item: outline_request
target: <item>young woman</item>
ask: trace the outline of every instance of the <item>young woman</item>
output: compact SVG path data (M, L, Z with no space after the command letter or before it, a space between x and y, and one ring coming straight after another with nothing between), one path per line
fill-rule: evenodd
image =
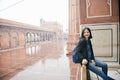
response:
M108 69L107 64L94 58L93 48L92 47L91 40L89 40L93 37L92 36L90 28L84 28L82 32L82 34L79 42L76 49L79 57L79 62L80 60L81 66L83 64L87 66L87 68L96 74L103 78L103 80L116 80L114 79L113 79L107 75L108 71ZM95 66L98 66L102 68L102 70L100 70Z

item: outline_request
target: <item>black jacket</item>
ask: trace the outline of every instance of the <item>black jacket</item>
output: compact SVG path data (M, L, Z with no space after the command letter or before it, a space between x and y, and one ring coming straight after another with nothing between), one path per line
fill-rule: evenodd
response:
M82 64L82 61L83 59L87 59L87 40L84 39L86 38L81 38L79 41L79 42L76 48L77 54L78 54L80 63ZM90 40L88 40L90 44L91 53L91 57L93 61L95 59L94 56L92 45Z

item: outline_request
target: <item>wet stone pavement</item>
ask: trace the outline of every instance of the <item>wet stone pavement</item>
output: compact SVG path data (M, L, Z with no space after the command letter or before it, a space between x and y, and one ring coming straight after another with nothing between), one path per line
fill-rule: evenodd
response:
M41 43L35 44L32 46L28 46L25 48L22 47L5 50L1 50L0 53L0 80L80 80L80 65L78 64L74 64L72 61L72 56L70 55L67 56L66 47L66 42L44 42L46 43ZM116 78L114 79L116 80L120 80L120 73L116 70L109 70L108 74L112 77ZM93 73L91 73L91 80L98 80L97 76ZM99 80L103 80L100 78L99 76Z
M43 43L32 46L29 46L25 48L17 48L9 50L6 51L6 50L0 52L0 80L80 80L80 66L78 64L74 64L72 61L71 56L66 56L66 43L64 42L45 42L47 43Z

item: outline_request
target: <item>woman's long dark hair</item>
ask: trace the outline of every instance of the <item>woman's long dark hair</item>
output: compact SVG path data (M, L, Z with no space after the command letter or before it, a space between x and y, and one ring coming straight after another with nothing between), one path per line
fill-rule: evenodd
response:
M85 30L87 29L90 33L90 35L88 39L91 39L92 37L91 29L87 27L85 27L82 31L81 38L85 38L84 33Z

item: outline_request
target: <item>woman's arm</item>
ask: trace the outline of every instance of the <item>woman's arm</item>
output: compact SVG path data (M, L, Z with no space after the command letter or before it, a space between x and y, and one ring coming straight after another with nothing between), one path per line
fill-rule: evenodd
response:
M92 56L91 54L92 60L95 60L93 49L91 41L90 42L91 50Z
M85 61L82 60L86 58L85 57L84 52L85 48L86 43L85 45L86 42L85 39L80 39L80 40L77 46L76 50L79 57L79 60L82 65L82 61L83 61L84 64L84 62L86 63L87 59L86 61L84 60Z

